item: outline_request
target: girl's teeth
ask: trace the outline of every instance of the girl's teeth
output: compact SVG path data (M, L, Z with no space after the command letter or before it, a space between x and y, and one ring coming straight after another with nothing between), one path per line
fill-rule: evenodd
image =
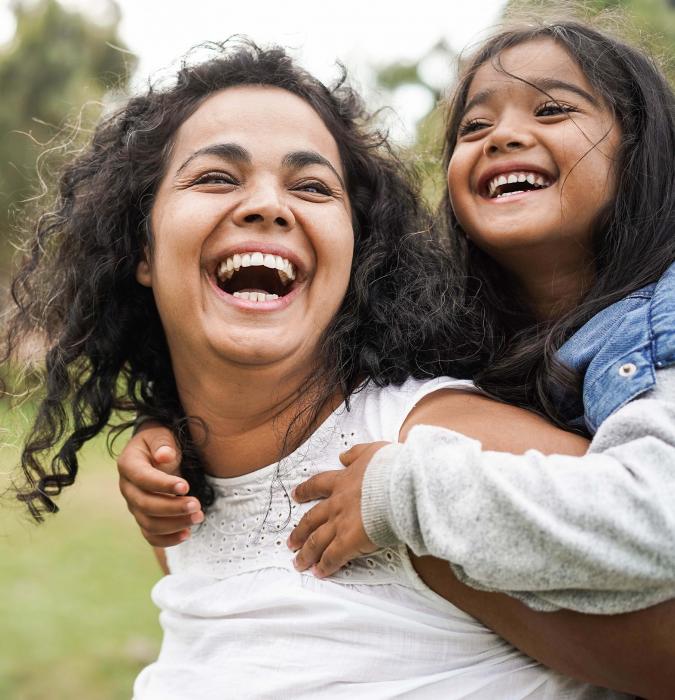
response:
M235 270L239 270L241 266L241 257L238 253L232 256L233 264L233 266Z
M262 263L265 267L272 269L276 269L276 261L275 256L267 254L265 254Z
M250 266L262 266L264 262L264 257L262 253L258 252L255 252L250 255Z
M247 267L251 266L252 262L252 256L249 254L243 254L241 257L241 266L243 267Z
M531 185L535 185L540 188L548 187L550 184L546 177L538 174L525 172L511 172L513 173L499 175L492 178L488 184L488 196L492 198L504 196L507 194L513 194L513 192L503 193L498 193L498 188L504 185L509 184L522 183L527 182Z

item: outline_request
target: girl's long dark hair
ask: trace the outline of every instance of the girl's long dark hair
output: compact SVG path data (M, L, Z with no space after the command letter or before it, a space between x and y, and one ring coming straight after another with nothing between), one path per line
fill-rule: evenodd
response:
M144 247L152 245L148 219L177 129L213 92L237 85L266 85L282 88L302 98L319 114L338 144L353 214L355 249L351 279L343 304L322 338L319 364L305 387L313 400L306 426L336 390L347 398L365 378L381 385L403 382L408 376L429 376L448 373L466 377L471 370L472 348L463 331L460 288L449 255L433 241L417 195L383 136L374 129L358 95L341 78L331 90L296 66L281 48L264 49L240 39L211 47L216 57L196 65L184 64L171 88L149 89L99 124L88 147L63 170L54 207L38 219L26 259L13 282L12 293L16 308L8 326L5 359L15 356L23 341L38 338L47 348L43 398L21 457L23 483L15 484L19 497L38 521L57 508L53 498L74 481L78 470L77 453L81 446L106 428L112 420L127 426L114 412L125 411L155 418L174 429L183 451L183 472L205 507L212 499L175 385L167 345L152 293L137 283L134 275Z
M449 110L444 153L446 170L452 154L473 77L481 66L490 61L500 71L499 56L503 50L532 40L551 39L568 51L617 119L623 136L616 163L617 192L613 201L599 216L592 240L595 268L594 281L574 309L550 321L537 320L516 278L465 237L453 213L447 192L441 207L440 228L450 232L452 250L469 275L468 295L481 303L483 318L483 367L475 376L476 383L505 401L539 410L561 425L565 423L552 396L560 396L561 389L574 397L580 395L580 378L555 361L555 353L568 338L599 311L644 286L657 280L675 259L675 98L669 83L652 60L641 51L599 31L576 22L562 22L537 26L531 25L502 32L487 41L470 60L459 81Z

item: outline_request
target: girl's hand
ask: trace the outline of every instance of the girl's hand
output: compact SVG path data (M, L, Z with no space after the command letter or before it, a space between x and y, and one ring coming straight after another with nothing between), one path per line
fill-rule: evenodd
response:
M179 477L180 455L173 435L168 429L155 422L149 421L142 425L123 450L117 461L119 476L119 487L130 511L135 518L146 540L155 547L165 547L175 545L189 537L191 526L202 521L204 517L198 499L185 496L189 489L187 482Z
M321 498L325 499L306 513L291 534L287 544L291 550L298 550L294 562L296 569L302 571L312 567L312 573L321 578L331 575L351 559L368 554L378 549L367 536L363 526L361 514L361 493L364 474L372 456L387 442L378 442L357 445L340 455L340 460L347 469L325 472L312 477L295 488L293 498L300 503Z

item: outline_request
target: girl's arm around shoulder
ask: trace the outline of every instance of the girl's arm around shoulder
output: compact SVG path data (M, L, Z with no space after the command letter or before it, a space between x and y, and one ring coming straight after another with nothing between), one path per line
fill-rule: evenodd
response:
M442 391L425 398L410 415L400 434L405 444L390 445L377 452L364 474L362 510L366 532L377 545L405 542L417 555L432 555L451 562L457 577L475 588L507 592L539 610L567 609L599 613L615 613L633 611L675 597L675 407L672 392L652 393L625 406L603 424L586 455L584 439L558 429L535 414L476 395ZM659 388L675 377L675 369L659 371Z
M544 418L530 411L495 400L481 394L450 389L434 392L418 403L408 416L401 430L400 437L403 442L415 425L429 425L448 428L480 441L485 450L519 453L535 448L544 454L557 453L575 455L585 454L589 443L585 438L556 427Z

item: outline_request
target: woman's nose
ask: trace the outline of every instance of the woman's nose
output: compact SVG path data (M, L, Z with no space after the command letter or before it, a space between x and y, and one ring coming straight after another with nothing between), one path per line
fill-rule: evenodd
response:
M248 226L256 224L263 226L272 226L284 229L290 229L296 222L292 211L286 202L284 196L273 185L262 185L252 190L239 205L234 214L235 223L241 226Z

